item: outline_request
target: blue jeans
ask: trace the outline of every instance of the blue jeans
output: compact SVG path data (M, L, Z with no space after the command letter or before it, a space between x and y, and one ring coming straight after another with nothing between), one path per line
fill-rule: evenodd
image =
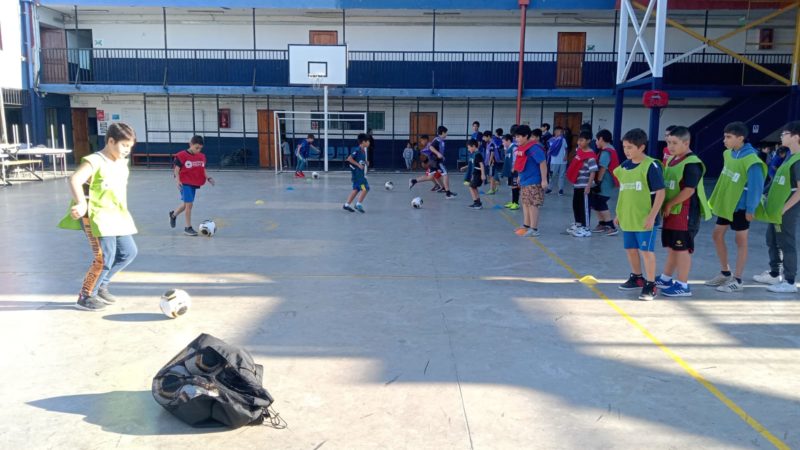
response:
M134 260L138 253L138 249L132 235L120 236L101 237L99 238L103 259L103 268L98 278L98 282L91 295L97 295L97 290L101 287L107 287L113 277L120 271L126 267Z
M106 287L114 275L129 265L137 257L138 250L132 235L102 237L98 238L93 236L88 223L88 218L83 217L83 229L89 241L94 258L84 278L80 294L84 297L96 296L100 287Z
M300 156L299 157L298 155L297 160L296 172L303 172L307 166L307 159Z

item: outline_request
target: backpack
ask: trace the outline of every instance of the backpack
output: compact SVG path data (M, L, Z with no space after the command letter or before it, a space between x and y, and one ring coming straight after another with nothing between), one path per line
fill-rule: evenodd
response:
M606 151L610 154L610 161L609 166L607 169L607 173L610 173L613 179L614 184L615 188L620 186L619 181L615 175L614 176L614 171L620 164L617 152L614 148L607 147L599 151L601 152ZM598 164L599 162L599 153L598 155Z
M566 177L568 181L573 184L577 182L579 174L585 160L592 158L596 158L595 153L590 150L585 151L578 149L575 156L568 166L566 173Z
M229 345L219 339L207 334L201 334L165 365L153 379L151 392L156 402L181 420L194 427L225 426L236 428L250 424L260 424L267 418L275 428L283 428L280 417L269 409L274 400L262 385L263 367L255 363L251 355L247 350Z

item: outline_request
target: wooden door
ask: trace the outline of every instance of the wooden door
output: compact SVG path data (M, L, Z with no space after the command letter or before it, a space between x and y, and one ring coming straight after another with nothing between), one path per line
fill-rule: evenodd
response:
M567 130L569 130L567 144L570 152L574 151L582 123L582 112L556 112L554 115L554 127L559 126ZM572 155L570 154L570 160Z
M558 32L558 39L557 76L557 88L582 87L582 72L585 48L586 48L586 32Z
M72 123L73 145L73 154L74 162L77 166L81 159L91 153L91 148L89 142L89 134L88 122L89 110L85 108L73 108L71 111Z
M413 142L418 142L421 135L428 135L430 140L432 140L437 136L436 131L438 127L438 117L436 112L410 112L410 132L409 139Z
M275 155L275 136L273 132L274 127L273 120L273 111L269 110L263 110L259 109L257 112L257 126L259 154L259 166L263 168L273 168L276 162Z
M47 83L68 83L68 78L67 51L66 39L64 30L53 28L41 27L40 32L41 46L42 82Z
M312 45L338 45L338 31L323 31L311 30L309 36L309 43Z

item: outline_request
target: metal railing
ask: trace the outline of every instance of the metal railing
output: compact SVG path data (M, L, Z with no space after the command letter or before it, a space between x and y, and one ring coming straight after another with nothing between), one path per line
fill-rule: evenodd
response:
M218 49L119 49L98 48L94 49L40 49L40 83L161 85L288 86L288 50ZM348 87L381 88L484 89L516 89L516 68L519 58L518 52L402 51L349 51ZM525 70L524 87L530 89L579 88L613 88L617 54L610 52L561 53L557 52L528 52L524 54ZM695 53L665 68L665 83L680 85L726 85L771 84L771 80L727 54L715 53ZM791 67L791 54L749 54L750 59L788 77ZM631 77L648 70L643 55L637 53L630 72ZM669 60L680 54L671 53L664 56ZM703 70L698 73L698 65L703 65Z

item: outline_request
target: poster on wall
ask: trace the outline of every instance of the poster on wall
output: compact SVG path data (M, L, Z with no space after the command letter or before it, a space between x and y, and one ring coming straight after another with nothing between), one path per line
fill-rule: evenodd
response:
M106 121L98 121L98 135L103 136L105 136L107 132L108 126L108 122Z
M98 122L105 121L105 111L100 109L97 109L96 112L96 118Z

